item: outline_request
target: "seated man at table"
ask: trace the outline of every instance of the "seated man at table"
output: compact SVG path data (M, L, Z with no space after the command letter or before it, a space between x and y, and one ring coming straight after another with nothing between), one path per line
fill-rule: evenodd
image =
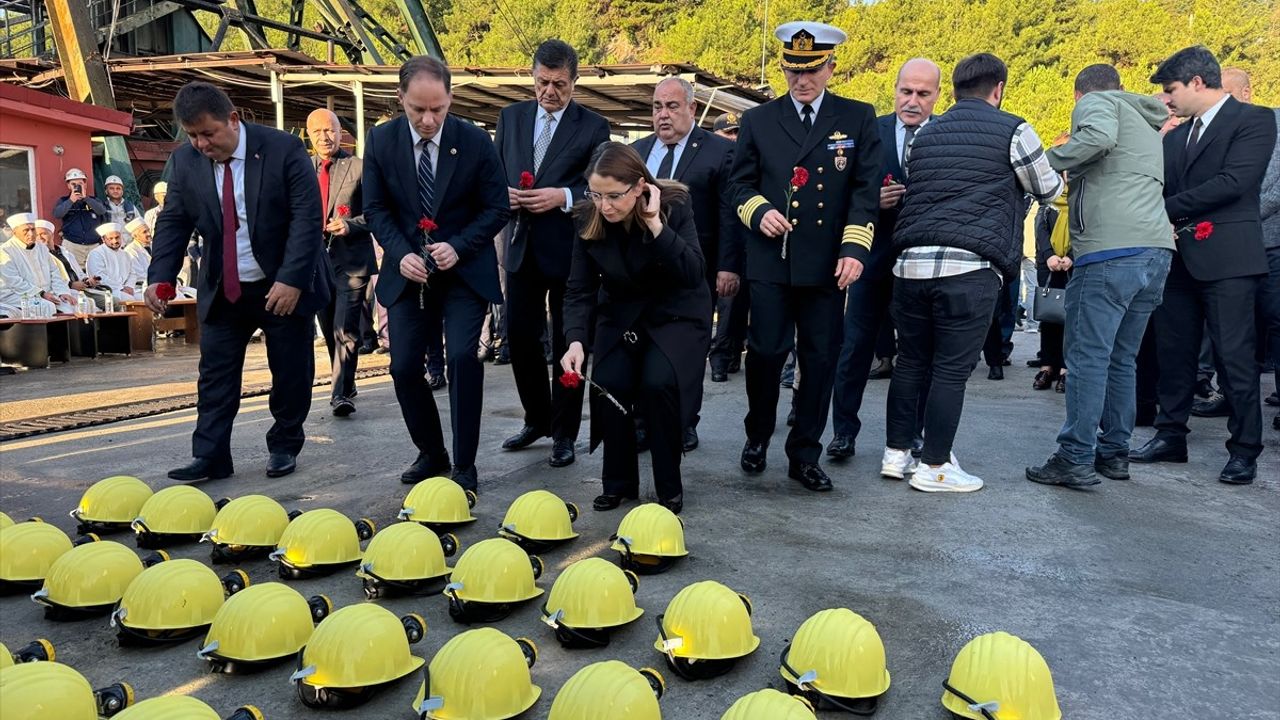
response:
M86 264L87 274L98 279L102 287L111 293L117 301L141 299L141 293L135 291L135 286L140 278L134 272L132 259L122 248L124 226L117 223L109 222L97 226L96 230L103 243L89 252Z
M35 224L38 243L48 249L51 256L58 264L62 275L71 290L83 292L96 287L98 283L91 277L87 277L75 258L72 254L63 250L61 236L56 233L54 224L46 220L37 220Z
M125 229L131 236L133 241L123 248L123 252L131 257L133 273L139 284L144 283L151 260L151 231L144 219L136 218L125 224Z
M74 313L77 299L68 286L58 266L46 247L37 242L36 219L31 213L9 215L6 221L13 233L12 237L0 246L0 277L4 278L0 286L0 303L20 311L24 299L30 305L34 304L45 315L51 315L55 312Z

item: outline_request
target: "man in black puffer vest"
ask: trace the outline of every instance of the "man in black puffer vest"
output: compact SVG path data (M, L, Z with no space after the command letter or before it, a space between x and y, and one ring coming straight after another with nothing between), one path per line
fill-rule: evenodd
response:
M1050 167L1036 132L1021 118L999 110L1008 74L1003 61L983 52L963 59L952 72L956 104L916 133L907 155L908 188L894 234L894 291L891 313L899 334L899 360L891 382L887 404L887 434L881 475L909 480L912 487L927 492L970 492L982 488L982 480L960 469L951 452L963 405L965 384L976 363L1003 283L1017 276L1021 262L1022 228L1026 193L1046 205L1062 192L1062 180ZM918 466L910 454L917 426L917 400L928 375L932 376L925 412L923 450Z

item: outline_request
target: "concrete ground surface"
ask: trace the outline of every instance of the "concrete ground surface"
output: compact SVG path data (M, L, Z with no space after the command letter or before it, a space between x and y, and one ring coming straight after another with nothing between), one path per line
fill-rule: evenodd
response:
M1280 467L1269 407L1258 483L1232 488L1215 481L1224 460L1225 419L1193 419L1190 464L1134 467L1131 482L1106 481L1089 492L1047 488L1024 481L1023 468L1047 458L1063 414L1063 396L1029 389L1034 371L1022 365L1038 343L1034 335L1017 335L1014 362L1003 382L989 382L980 366L971 381L955 452L966 469L986 479L986 489L971 495L929 495L878 477L886 380L869 383L858 456L843 465L826 464L837 486L832 494L812 495L785 477L783 407L765 474L748 478L737 467L746 404L742 374L707 388L699 448L684 459L685 519L691 556L665 575L642 577L636 600L646 613L603 650L569 651L560 648L532 601L495 627L536 641L542 653L531 673L543 696L524 717L545 718L559 687L582 666L609 658L660 669L667 680L663 717L716 720L738 696L766 686L781 688L777 656L800 623L823 608L847 606L874 622L884 642L893 683L875 716L884 720L925 720L949 717L938 702L953 656L972 636L995 630L1011 631L1037 647L1051 667L1064 717L1073 719L1280 718ZM266 480L263 436L270 422L266 396L244 401L233 437L236 475L200 486L214 498L264 492L291 509L331 508L391 524L407 489L397 478L414 456L387 376L361 381L356 415L340 420L327 413L327 387L318 387L297 474ZM164 471L188 461L194 409L121 423L0 444L0 509L19 520L37 514L71 533L75 522L66 515L90 483L108 475L134 474L158 489L172 484ZM38 636L53 640L60 659L82 671L95 687L128 680L142 699L169 693L192 693L226 715L240 704L255 703L270 720L310 717L288 683L292 662L249 676L210 675L195 654L198 640L160 649L120 649L106 618L69 623L50 623L26 596L0 597L0 639L12 649ZM588 455L581 441L577 463L559 471L546 465L549 441L520 452L502 452L500 442L521 426L521 411L508 368L488 366L477 522L458 532L464 547L493 535L509 503L522 492L543 487L584 508L575 527L582 537L543 556L549 570L537 584L547 590L568 563L592 555L610 557L606 540L630 505L606 514L589 509L599 489L600 454ZM654 618L681 587L703 579L715 579L752 597L760 648L726 676L701 683L679 680L654 649ZM186 384L194 376L194 353L175 349L172 356L101 360L3 378L0 397L7 404L86 389L130 399L164 383ZM429 633L412 651L428 659L462 627L449 618L443 596L378 601L396 613L418 612L428 620ZM371 703L333 717L410 719L420 674L388 687ZM305 595L324 593L340 606L364 601L359 580L345 570L328 578L288 582ZM255 583L277 579L274 564L261 559L243 566ZM208 561L208 546L184 545L173 554ZM253 346L249 368L263 367L262 346ZM435 394L447 414L447 393Z

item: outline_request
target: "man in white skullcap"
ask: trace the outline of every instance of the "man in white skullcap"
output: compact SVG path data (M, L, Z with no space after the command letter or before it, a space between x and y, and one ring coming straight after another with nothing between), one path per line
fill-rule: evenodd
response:
M159 181L152 187L152 196L156 203L156 205L145 212L144 218L152 234L154 234L158 217L163 208L167 192L167 182L163 181Z
M24 300L37 305L45 311L74 312L76 298L69 287L58 265L45 246L37 242L36 217L30 213L9 215L6 221L14 236L0 246L0 304L19 309Z
M100 224L95 230L102 240L102 244L90 251L86 265L87 275L98 278L100 283L111 291L116 300L140 299L141 293L135 293L135 285L139 278L134 274L132 258L122 249L124 227L114 222Z
M131 258L135 280L141 283L145 281L150 263L151 231L143 218L135 218L126 224L125 228L134 241L124 247L123 251Z

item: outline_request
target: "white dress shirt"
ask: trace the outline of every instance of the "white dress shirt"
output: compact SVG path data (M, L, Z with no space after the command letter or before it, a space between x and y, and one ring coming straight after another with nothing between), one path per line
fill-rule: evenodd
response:
M667 151L666 144L655 135L655 142L646 160L648 171L656 177L658 170ZM692 133L692 129L686 135L678 140L674 149L671 172L673 176L679 165L680 159L685 148L689 137Z
M812 109L812 113L811 120L815 122L817 118L820 107L825 97L825 89L809 104ZM794 96L790 96L797 113L803 122L804 117L803 108L804 104L794 98Z
M897 154L896 157L900 159L903 158L904 145L906 134L905 130L906 126L900 118L895 115L895 133ZM927 118L916 127L917 132L925 126L932 118Z
M254 257L250 236L245 197L245 165L247 138L247 126L242 122L239 126L238 144L229 162L232 174L236 211L239 221L236 231L237 265L240 282L250 282L264 280L266 276ZM226 163L212 162L215 187L220 209L223 199L223 182ZM221 238L207 238L206 242L221 242Z
M536 140L541 134L543 127L547 122L547 111L539 105L535 115L535 120L530 147L534 147ZM555 119L551 137L553 141L562 124L562 118L568 106L550 114ZM570 188L562 188L565 196L565 204L560 208L564 212L572 211L573 199ZM548 161L544 156L543 163Z
M1199 116L1201 127L1199 137L1203 138L1204 134L1213 120L1231 95L1225 93L1222 98L1216 103ZM1189 145L1191 133L1188 133L1187 145ZM1194 124L1192 129L1194 132Z
M443 122L437 129L436 133L433 137L428 139L429 162L432 170L433 177L437 175L439 153L441 137L443 130ZM412 144L414 155L414 167L415 179L423 148L421 142L423 138L417 131L413 124L409 123ZM437 204L440 198L436 198Z

